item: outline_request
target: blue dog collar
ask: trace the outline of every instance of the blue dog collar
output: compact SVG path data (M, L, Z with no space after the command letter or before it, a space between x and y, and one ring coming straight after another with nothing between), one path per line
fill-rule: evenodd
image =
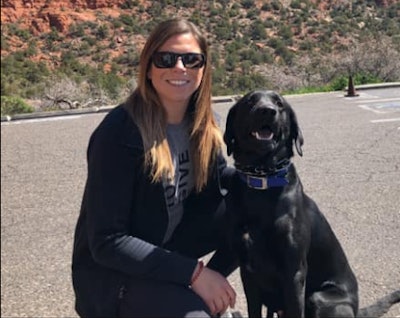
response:
M253 188L259 190L263 190L274 187L282 187L288 184L289 182L287 178L287 173L290 165L277 171L273 174L269 175L256 175L243 172L244 171L237 170L239 176L242 181L246 183L248 187Z

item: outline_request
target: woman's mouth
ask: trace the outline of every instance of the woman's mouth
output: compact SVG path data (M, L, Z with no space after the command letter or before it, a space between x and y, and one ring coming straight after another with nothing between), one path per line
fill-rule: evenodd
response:
M172 85L175 86L183 86L187 84L188 83L190 82L187 80L168 80L167 82Z

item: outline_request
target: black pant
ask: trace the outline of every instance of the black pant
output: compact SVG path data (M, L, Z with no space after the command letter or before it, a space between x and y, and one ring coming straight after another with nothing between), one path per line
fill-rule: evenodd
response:
M151 317L191 317L195 318L206 317L211 317L208 307L201 298L188 287L159 281L134 279L130 281L129 285L126 286L126 290L120 304L120 317L138 317L142 318Z
M129 282L124 296L121 302L120 311L120 317L172 317L176 318L181 317L191 317L196 318L207 317L211 317L209 309L202 299L187 286L180 285L159 281L131 278ZM218 207L216 211L203 210L199 211L190 211L195 214L189 218L185 214L181 223L175 231L171 239L164 247L172 251L176 251L188 257L199 258L204 256L220 247L222 253L216 258L213 257L208 266L226 276L237 268L237 262L232 253L226 248L225 217L225 205L223 201Z

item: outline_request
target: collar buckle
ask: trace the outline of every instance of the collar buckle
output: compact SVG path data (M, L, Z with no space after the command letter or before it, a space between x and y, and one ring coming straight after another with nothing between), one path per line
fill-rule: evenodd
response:
M260 177L249 175L248 174L246 175L247 179L246 181L248 186L251 188L260 190L264 190L268 188L267 177Z

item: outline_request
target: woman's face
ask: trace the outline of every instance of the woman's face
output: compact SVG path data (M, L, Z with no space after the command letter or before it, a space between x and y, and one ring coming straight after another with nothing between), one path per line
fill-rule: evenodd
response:
M181 56L177 60L175 65L170 68L157 68L153 62L147 75L150 80L160 99L167 112L174 111L176 108L185 110L192 94L198 89L202 79L204 71L204 65L200 68L189 68L184 66ZM186 33L173 36L170 38L159 48L158 52L191 53L202 53L202 52L198 43L191 33Z

